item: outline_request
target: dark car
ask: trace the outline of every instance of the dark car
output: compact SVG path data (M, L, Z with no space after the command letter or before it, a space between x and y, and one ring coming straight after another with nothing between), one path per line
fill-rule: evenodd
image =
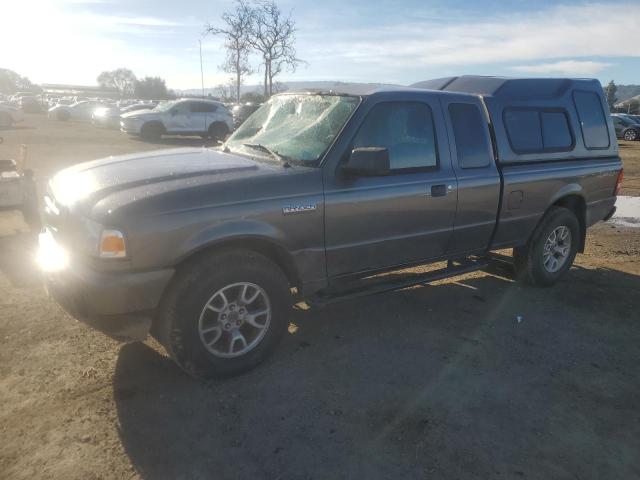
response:
M247 103L247 104L236 105L232 107L231 112L233 116L234 129L236 129L254 112L260 107L260 104Z
M616 114L611 115L616 135L617 138L629 141L635 141L640 140L640 124L636 123L633 118L628 118L626 115Z
M578 253L584 250L587 227L611 217L623 175L614 131L600 83L596 80L459 77L417 83L413 88L390 88L359 95L333 93L280 94L272 97L243 123L220 148L183 148L102 159L66 168L50 180L44 201L46 227L40 238L39 260L47 274L48 290L72 315L120 339L139 340L151 332L185 371L197 377L229 376L252 368L272 352L288 327L292 303L304 301L313 306L404 288L487 268L495 250L512 248L516 277L533 285L552 286L567 273ZM447 266L408 272L407 267L442 262Z
M635 123L640 124L640 115L638 115L626 114L626 117L634 121Z

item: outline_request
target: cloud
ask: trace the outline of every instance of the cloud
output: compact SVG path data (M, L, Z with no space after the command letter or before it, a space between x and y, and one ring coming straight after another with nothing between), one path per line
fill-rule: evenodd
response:
M567 61L562 61L532 65L520 65L509 67L511 70L524 73L543 74L581 75L594 75L607 68L613 65L611 63L592 61L565 60Z
M326 33L305 36L304 30L299 35L313 56L333 54L358 64L383 65L387 67L459 66L588 57L640 57L636 42L620 42L620 32L635 31L640 23L640 10L633 4L615 6L617 11L624 11L625 15L611 15L611 5L595 4L559 5L532 12L491 15L481 18L461 15L457 21L441 21L421 20L399 23L393 23L377 28L347 28ZM301 48L299 52L302 58L312 57Z

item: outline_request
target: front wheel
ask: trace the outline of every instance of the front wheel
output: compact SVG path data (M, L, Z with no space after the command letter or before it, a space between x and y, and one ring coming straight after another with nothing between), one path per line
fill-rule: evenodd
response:
M157 123L147 123L142 126L140 131L140 135L143 140L152 142L160 140L164 132L164 129L162 125Z
M514 260L517 277L527 283L538 286L550 286L556 283L570 268L573 263L578 250L580 235L580 224L574 213L570 210L560 207L552 207L535 230L526 246L514 249Z
M288 318L291 307L291 295L286 277L276 264L258 253L241 250L229 250L202 257L182 270L163 301L159 316L154 324L153 333L180 367L192 376L208 378L223 377L238 374L253 368L270 354L288 327Z
M634 129L628 129L624 134L624 139L628 141L634 141L638 139L638 132Z

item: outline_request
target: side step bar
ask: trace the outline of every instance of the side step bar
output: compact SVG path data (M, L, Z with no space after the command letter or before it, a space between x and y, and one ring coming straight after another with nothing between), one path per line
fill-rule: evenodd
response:
M311 304L320 306L337 302L390 291L398 290L418 285L423 285L435 281L484 269L489 265L488 259L484 257L470 259L452 260L447 261L447 267L423 273L390 274L380 278L371 278L348 283L339 288L324 290L310 300Z

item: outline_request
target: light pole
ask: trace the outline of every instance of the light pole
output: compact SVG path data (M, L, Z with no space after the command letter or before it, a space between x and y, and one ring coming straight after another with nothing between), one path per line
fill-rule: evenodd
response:
M202 52L202 48L201 39L199 39L200 62L201 74L201 80L202 96L203 100L205 97L204 84L203 65Z

